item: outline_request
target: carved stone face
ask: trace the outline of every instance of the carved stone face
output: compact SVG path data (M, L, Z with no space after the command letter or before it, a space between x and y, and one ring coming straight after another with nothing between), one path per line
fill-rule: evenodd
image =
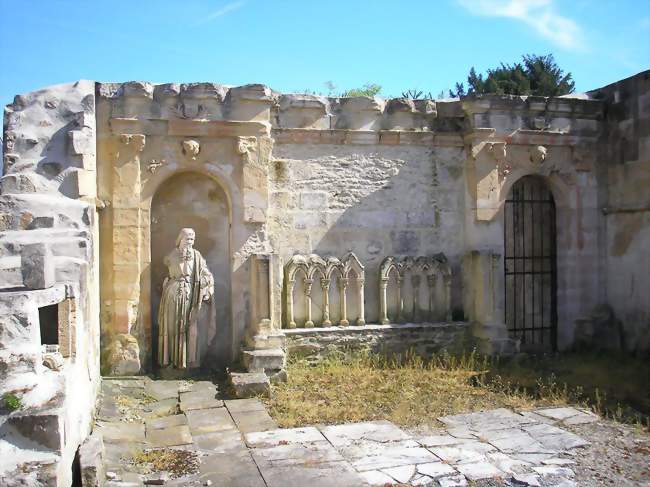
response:
M179 242L178 246L182 249L190 249L193 247L195 240L195 232L190 229L181 230L178 241Z

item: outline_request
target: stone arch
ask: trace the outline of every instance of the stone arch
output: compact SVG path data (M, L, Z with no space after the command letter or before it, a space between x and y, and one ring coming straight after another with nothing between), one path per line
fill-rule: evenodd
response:
M527 174L518 179L509 187L503 210L504 240L504 301L505 323L511 337L520 340L523 347L529 350L554 350L557 345L557 272L556 254L557 226L556 206L553 191L546 177L536 174Z
M231 229L232 213L231 198L224 184L212 174L188 169L176 172L152 183L144 194L144 203L148 206L149 261L143 268L148 275L149 285L141 287L145 292L149 291L149 299L152 321L152 356L155 362L157 343L157 315L162 283L167 274L163 259L174 247L175 236L182 227L193 227L196 232L196 247L203 255L215 279L215 294L210 305L203 308L199 324L199 336L201 363L222 366L229 362L233 320L232 299L232 242Z

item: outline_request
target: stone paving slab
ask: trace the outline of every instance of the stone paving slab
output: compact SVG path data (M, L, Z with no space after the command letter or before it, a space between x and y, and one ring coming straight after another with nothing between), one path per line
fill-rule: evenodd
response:
M358 471L375 470L380 470L388 468L434 462L440 459L430 451L422 447L413 445L412 442L403 442L377 443L370 448L359 448L359 444L347 447L341 446L339 449L343 455Z
M222 453L246 450L246 447L242 440L241 433L236 429L232 429L192 436L194 447L198 450Z
M155 429L147 430L146 437L147 442L151 447L156 448L171 446L189 445L193 442L188 425L181 425L179 426L174 426L163 429Z
M244 434L252 432L265 431L272 430L277 428L277 424L265 410L257 410L255 411L236 412L230 411L230 412L235 423L238 429Z
M188 424L188 418L183 414L176 414L178 415L166 416L158 418L147 419L145 422L146 430L147 432L154 429L164 429L177 426L186 425Z
M158 400L161 400L173 398L178 398L180 383L180 381L168 380L158 380L154 381L149 381L145 384L144 389L145 394Z
M251 398L247 399L224 400L224 404L231 413L243 412L260 411L266 411L264 405L258 399Z
M307 427L303 428L281 429L276 429L263 432L255 432L246 434L245 437L246 444L250 447L255 448L276 446L281 444L308 443L318 441L325 441L326 439L320 431L314 427Z
M252 454L258 466L263 472L265 468L294 465L339 462L345 461L343 457L328 441L320 441L303 444L299 443L277 445L277 446L253 449Z
M341 445L345 445L353 441L366 440L377 442L402 441L412 438L395 425L387 421L373 421L371 422L366 422L323 427L321 430L324 436L335 446Z
M214 408L191 410L186 411L184 415L187 419L191 431L193 435L197 435L237 428L235 424L227 410L222 407L218 408Z
M105 443L145 443L145 426L141 423L117 423L113 422L107 423L103 422L97 424L97 427L101 433Z
M202 390L180 393L180 410L184 412L199 409L205 409L221 407L224 405L222 400L216 398L216 392L209 389Z
M302 464L266 469L262 470L262 475L266 483L267 487L359 487L364 485L363 479L350 466L346 461L334 462L315 464Z

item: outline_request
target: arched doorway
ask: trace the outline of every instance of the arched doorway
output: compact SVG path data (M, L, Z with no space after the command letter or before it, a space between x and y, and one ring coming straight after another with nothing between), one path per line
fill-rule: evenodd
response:
M511 337L520 339L522 350L531 351L544 351L555 350L557 345L557 301L556 252L556 211L553 196L542 177L536 176L524 176L513 185L505 202L504 225L504 240L505 256L504 260L505 282L505 321Z
M204 306L198 328L198 339L202 368L219 368L226 365L231 339L231 283L230 240L230 211L227 195L218 183L211 178L197 172L183 172L170 177L158 188L153 198L151 208L151 281L152 355L155 369L158 343L158 309L163 282L168 273L162 259L173 249L180 229L186 227L194 228L196 235L195 248L203 255L215 281L215 292L210 306Z

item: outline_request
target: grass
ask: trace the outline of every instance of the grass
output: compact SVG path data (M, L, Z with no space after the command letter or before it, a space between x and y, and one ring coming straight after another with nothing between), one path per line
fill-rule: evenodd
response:
M598 402L596 390L606 391L605 385L614 390L619 376L610 372L611 382L606 384L604 370L613 369L611 362L602 359L589 361L578 357L559 358L554 372L552 357L547 359L546 368L540 366L539 360L503 362L490 361L473 354L457 357L446 355L435 356L426 361L412 354L388 358L382 355L354 353L342 358L330 358L314 366L301 360L290 361L288 366L289 382L274 386L272 398L266 401L271 414L281 427L294 427L320 423L330 424L383 419L405 426L429 425L436 426L436 418L440 416L503 407L521 409L572 404L591 408L601 413L609 411L602 398ZM643 385L637 376L638 385L633 387L628 384L625 388L633 390L636 397ZM627 376L628 383L634 381L634 376Z
M638 358L627 354L611 352L607 353L583 352L528 357L522 360L499 363L494 363L490 377L497 377L501 380L515 384L533 394L538 392L540 378L558 384L580 397L595 412L615 420L650 426L650 360L646 358Z

